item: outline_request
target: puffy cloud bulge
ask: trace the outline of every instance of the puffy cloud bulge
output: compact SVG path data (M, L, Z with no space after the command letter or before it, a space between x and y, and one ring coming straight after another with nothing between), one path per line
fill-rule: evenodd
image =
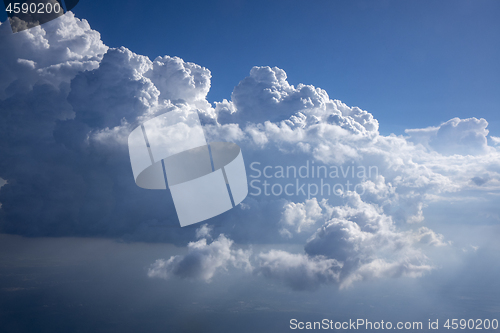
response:
M369 112L331 99L326 91L310 85L289 85L284 69L257 66L235 87L230 101L209 103L206 98L210 85L210 70L176 57L162 56L152 61L125 48L108 48L86 22L69 13L42 26L14 34L6 24L0 25L0 204L0 232L34 236L102 236L144 241L162 241L188 245L188 254L159 260L149 268L150 277L202 279L209 282L217 272L231 266L280 281L296 290L313 290L323 284L337 284L344 288L356 281L377 278L406 276L418 277L434 268L425 254L428 249L450 245L444 236L425 226L424 208L429 202L449 193L459 194L471 189L488 193L499 190L499 150L488 144L487 120L483 119L452 119L438 126L407 130L404 136L383 136L378 131L379 122ZM144 190L135 186L128 157L127 138L131 130L144 121L164 112L181 108L197 108L208 139L237 142L242 149L249 174L249 164L257 160L261 166L291 165L299 167L308 161L327 166L364 167L376 166L378 172L368 177L351 177L352 183L363 185L363 193L347 189L342 194L321 197L249 196L239 207L209 221L213 229L180 228L169 192ZM291 253L276 249L263 253L252 253L233 249L233 242L246 244L291 242L304 244L303 253ZM213 231L220 235L211 238Z

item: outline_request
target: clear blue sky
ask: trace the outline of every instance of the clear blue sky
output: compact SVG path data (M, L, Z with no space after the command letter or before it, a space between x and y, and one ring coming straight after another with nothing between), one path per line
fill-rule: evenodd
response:
M175 55L209 68L212 72L212 88L208 98L211 102L229 98L234 86L247 75L252 66L261 65L277 66L285 70L291 84L306 83L325 89L331 97L367 110L380 120L382 133L402 133L403 129L436 125L453 117L484 117L490 122L490 134L500 136L500 19L500 0L394 1L389 0L371 1L364 0L336 1L329 0L297 1L226 0L214 1L153 1L149 0L109 1L82 0L74 10L77 17L87 19L93 28L100 32L105 43L111 47L125 46L137 53L147 55L152 59L159 55Z

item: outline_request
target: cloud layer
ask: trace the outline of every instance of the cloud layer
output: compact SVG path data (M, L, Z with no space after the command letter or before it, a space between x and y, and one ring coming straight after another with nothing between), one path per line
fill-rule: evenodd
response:
M31 236L99 236L145 241L188 243L187 254L157 261L151 268L149 276L211 280L216 273L228 267L241 267L299 290L312 290L325 283L347 287L358 281L376 278L419 277L434 267L426 255L428 249L449 246L447 238L425 226L425 207L451 194L458 197L466 191L477 191L479 200L500 189L499 138L488 136L486 119L455 119L423 129L408 129L404 135L380 135L378 121L368 112L331 98L325 90L309 85L290 85L284 69L256 66L234 89L231 99L211 104L206 98L210 85L210 70L176 57L162 56L153 60L124 48L108 48L86 22L69 13L42 26L15 34L4 24L0 25L0 154L0 232ZM180 228L169 192L144 190L134 184L126 145L129 132L146 120L169 110L197 108L208 140L235 141L242 149L250 181L256 180L263 191L260 195L251 195L238 207L209 221L210 227ZM303 243L303 253L288 253L279 248L256 254L233 249L235 243ZM329 176L280 176L278 166L298 169L304 165L315 168L324 167ZM269 192L292 183L297 187L293 194L267 195L263 186L266 180ZM320 194L321 181L344 185L340 191ZM260 175L249 167L258 162ZM300 181L308 192L300 192ZM211 231L220 235L212 240Z

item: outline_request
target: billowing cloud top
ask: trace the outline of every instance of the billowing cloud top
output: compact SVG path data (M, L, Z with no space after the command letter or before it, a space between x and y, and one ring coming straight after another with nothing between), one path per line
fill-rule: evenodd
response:
M438 126L406 130L406 136L383 136L378 131L378 121L368 112L331 99L325 90L309 85L289 85L284 69L257 66L235 87L230 101L215 102L214 106L206 100L211 76L210 70L176 57L162 56L152 61L125 48L110 49L101 42L99 33L91 29L87 22L69 13L52 22L14 35L5 24L0 25L0 187L0 232L33 236L103 236L145 241L165 241L188 245L188 255L158 260L149 271L150 277L199 279L210 281L219 270L232 266L282 281L294 289L311 290L330 282L346 288L356 281L375 278L407 276L418 277L434 267L425 254L428 249L449 246L447 238L423 225L425 205L452 193L458 196L465 190L474 190L484 194L499 190L499 149L488 145L487 121L483 119L453 119ZM128 133L139 124L167 110L198 109L207 139L238 142L245 157L251 190L249 197L235 209L209 221L213 227L179 229L170 193L144 190L135 185L126 148ZM304 243L303 253L290 253L278 248L257 254L235 248L234 243Z

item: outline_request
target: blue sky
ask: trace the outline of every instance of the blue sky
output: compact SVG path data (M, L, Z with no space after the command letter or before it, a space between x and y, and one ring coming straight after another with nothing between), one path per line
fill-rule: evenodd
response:
M402 134L404 129L436 125L454 117L482 117L488 120L493 135L500 134L499 107L500 59L500 23L498 19L500 3L494 0L466 1L282 1L110 1L97 3L83 0L74 10L77 16L86 18L94 28L100 32L105 44L116 47L125 45L133 51L154 58L160 55L175 55L208 68L212 71L212 87L207 99L212 102L230 98L231 91L253 66L276 66L286 71L291 84L306 83L325 89L331 97L362 108L374 114L381 122L381 132Z
M0 319L0 331L165 331L166 326L174 332L288 332L291 317L306 321L357 319L405 321L470 317L495 319L498 314L498 255L500 175L500 64L500 2L496 1L188 1L82 1L72 12L39 27L12 35L8 23L0 25ZM178 112L197 110L207 141L235 142L241 149L249 182L264 191L264 181L277 189L290 185L296 195L251 194L238 206L205 222L181 228L170 192L137 187L130 163L127 136L140 124L167 111ZM369 177L354 175L282 178L254 171L313 165L329 168L377 168ZM362 190L310 195L310 189L324 181L331 185L359 184ZM294 189L304 183L307 194Z

